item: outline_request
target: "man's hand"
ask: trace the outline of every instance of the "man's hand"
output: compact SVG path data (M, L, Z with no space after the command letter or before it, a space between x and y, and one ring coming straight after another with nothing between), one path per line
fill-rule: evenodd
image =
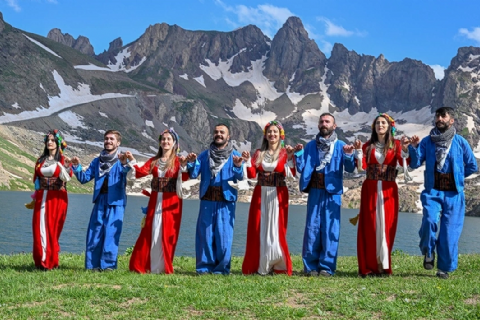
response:
M198 156L194 153L189 153L186 158L187 162L191 163L196 161L197 157Z
M414 148L418 148L417 147L420 141L420 139L417 135L413 135L410 140L410 143Z
M345 154L349 154L349 155L353 153L355 148L354 147L353 145L347 145L347 144L343 146L343 150Z
M238 156L233 156L233 160L234 166L239 167L241 167L243 160L243 158Z
M78 157L74 156L75 157L71 158L71 163L73 166L77 166L80 165L80 161Z

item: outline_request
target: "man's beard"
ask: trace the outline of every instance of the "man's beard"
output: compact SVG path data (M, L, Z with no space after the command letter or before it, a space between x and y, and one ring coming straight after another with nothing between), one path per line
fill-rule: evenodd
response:
M443 133L444 132L448 130L451 126L452 125L447 125L449 124L442 121L437 121L435 125L436 125L436 127L439 131ZM439 124L443 125L439 127L438 124Z
M112 153L116 151L118 147L116 147L113 145L104 145L104 151L105 149L108 153ZM110 148L112 149L109 149Z
M222 142L217 142L217 138L216 140L215 138L213 142L216 147L219 148L224 146L228 143L228 139L224 139L220 141Z
M326 127L321 127L320 130L320 136L324 137L328 137L329 136L333 133L334 129L332 128L330 129Z

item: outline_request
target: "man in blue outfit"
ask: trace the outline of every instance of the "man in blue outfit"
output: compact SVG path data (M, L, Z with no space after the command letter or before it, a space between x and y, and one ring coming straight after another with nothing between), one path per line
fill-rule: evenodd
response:
M224 124L219 124L215 127L213 141L210 145L210 149L202 152L198 157L192 153L187 156L188 162L187 166L191 179L197 178L201 174L199 196L201 200L196 232L196 271L199 275L208 273L229 275L231 265L231 251L233 236L237 190L229 185L228 181L236 182L243 179L243 167L241 155L234 149L230 139L228 126Z
M91 215L87 233L85 260L85 269L100 271L105 270L112 270L117 268L117 258L119 241L122 229L125 207L127 202L126 191L126 178L127 174L135 160L132 155L133 160L127 165L127 158L125 154L120 154L118 148L121 142L121 135L118 131L110 130L104 133L104 149L97 158L93 159L88 168L83 172L78 157L72 157L72 164L74 173L80 183L84 184L94 179L95 183L93 197L94 206Z
M334 274L336 267L340 227L341 196L343 192L343 171L353 172L355 168L354 157L354 147L338 140L335 131L336 127L334 115L325 113L320 116L318 126L319 132L315 139L306 144L305 148L300 144L295 147L295 157L297 170L301 175L299 183L300 191L309 193L307 203L307 214L302 253L305 276L315 276L319 275L328 277Z
M449 107L443 107L436 110L434 119L435 127L431 130L430 135L420 140L418 136L412 136L409 150L411 159L410 167L417 168L425 162L424 184L425 188L420 195L423 208L423 215L421 227L419 232L420 238L419 246L424 257L423 267L428 270L434 269L435 259L435 248L438 256L436 277L447 279L450 273L457 268L458 260L458 243L463 227L465 211L464 179L478 170L477 163L471 148L466 140L457 134L454 125L454 109ZM440 222L440 230L437 240L438 222Z

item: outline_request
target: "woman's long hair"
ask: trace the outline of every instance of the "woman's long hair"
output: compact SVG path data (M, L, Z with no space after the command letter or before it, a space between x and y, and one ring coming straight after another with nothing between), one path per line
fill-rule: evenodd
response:
M170 156L169 157L166 162L165 171L172 170L175 168L175 163L176 155L177 157L175 150L177 149L175 148L178 144L178 141L175 141L172 147ZM160 137L159 142L159 148L157 153L152 160L152 162L150 168L150 174L157 163L157 160L161 158L163 155L163 150L160 143L161 141L162 136L166 133L170 134L173 140L174 136L170 133L168 132L164 132Z
M379 114L374 120L372 124L372 130L371 137L369 141L370 143L367 149L368 158L370 161L370 153L372 148L379 140L377 132L375 127L377 119L381 117L387 121L389 127L385 135L385 147L383 151L385 157L391 148L394 152L396 147L395 143L394 134L395 130L394 125L394 121L392 124L392 118L386 114Z
M54 160L58 162L59 161L60 161L62 156L60 152L60 148L59 141L57 140L53 131L49 131L46 135L44 139L44 148L43 152L40 156L37 161L37 163L41 163L46 159L49 157L49 151L47 147L47 143L50 136L53 136L53 139L56 145L56 151L54 156Z

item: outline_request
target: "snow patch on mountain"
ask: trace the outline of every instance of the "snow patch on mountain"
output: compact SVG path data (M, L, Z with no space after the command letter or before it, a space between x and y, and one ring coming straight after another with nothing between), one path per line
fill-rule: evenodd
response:
M239 99L235 99L235 104L232 110L236 116L240 119L248 121L255 121L263 128L268 122L276 119L276 114L272 112L263 110L259 110L258 112L252 112L253 109L246 107Z
M18 103L19 102L14 102L16 103L12 104L12 107L16 109L20 109L20 107Z
M152 121L148 120L145 121L146 126L148 126L154 128L154 125Z
M233 60L238 53L226 61L219 61L217 65L208 59L204 59L208 66L200 65L200 68L211 78L216 81L222 78L229 86L234 87L241 85L243 82L248 81L253 85L257 92L257 100L252 104L252 108L257 108L264 105L268 101L266 100L272 101L280 97L283 93L277 91L274 87L272 82L263 75L264 64L267 57L262 55L262 58L251 62L252 65L247 72L232 73L230 70ZM247 49L243 48L239 53L244 51Z
M73 67L76 69L92 71L105 71L112 72L117 71L106 67L101 67L90 63L87 65L77 65Z
M85 126L84 122L82 121L84 117L78 114L77 114L70 110L69 110L59 113L59 115L60 119L66 123L72 128L77 128L79 127L85 129L89 129L89 127Z
M59 58L63 58L60 56L52 50L41 43L33 39L22 33L25 37L33 43L37 45L46 51L55 56Z
M184 73L186 74L180 75L179 76L179 77L185 79L186 80L190 79L188 78L188 74Z
M155 139L154 139L150 136L148 134L145 130L143 130L142 135L143 136L150 140L155 141Z
M25 120L48 116L67 108L77 105L100 100L107 99L129 97L134 97L131 95L116 93L108 93L100 95L92 95L90 91L90 86L86 84L79 84L76 89L65 84L64 80L55 69L52 73L60 92L58 96L49 97L49 109L42 106L37 107L36 110L30 111L24 111L18 114L14 114L4 113L4 115L0 117L0 124L3 124L15 121Z
M192 78L204 87L206 88L205 82L203 76L203 75L198 76L200 77Z
M127 70L124 61L124 59L130 58L131 54L131 52L129 52L129 47L127 47L120 51L115 57L116 63L112 63L110 60L107 66L113 71L124 71L128 73L134 70L144 63L146 61L146 57L143 57L140 62L136 65L135 66L131 66Z
M471 132L475 129L475 124L472 116L467 116L467 127L470 133Z

